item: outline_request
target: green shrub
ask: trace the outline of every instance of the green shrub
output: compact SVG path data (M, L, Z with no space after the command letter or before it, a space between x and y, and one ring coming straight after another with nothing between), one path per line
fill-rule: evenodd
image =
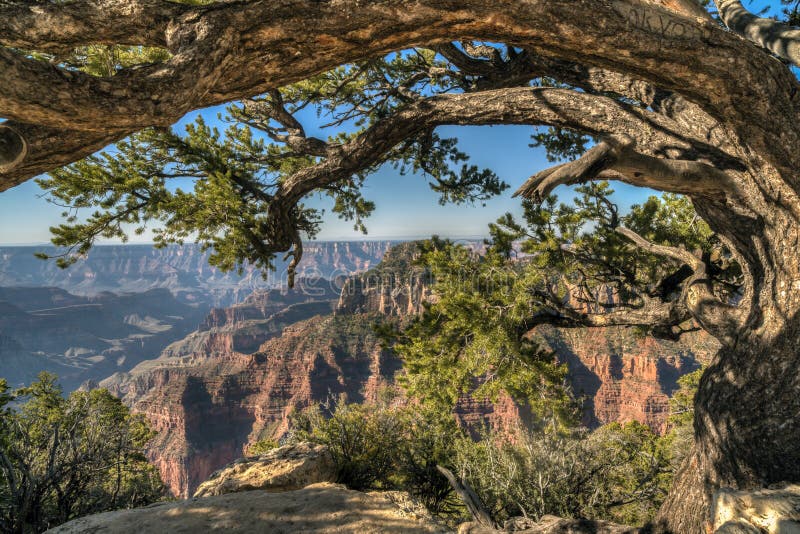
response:
M430 407L416 405L402 409L401 416L404 422L399 454L397 458L397 472L401 487L418 499L433 513L444 516L450 516L461 512L462 507L460 501L456 498L448 481L437 469L437 465L450 466L453 460L455 443L464 436L451 413L443 413Z
M144 455L144 447L155 435L141 415L131 414L128 408L106 390L76 391L65 398L52 375L43 372L37 381L25 388L10 393L4 380L0 380L0 532L40 532L77 517L114 509L142 506L164 498L165 492L157 471Z
M653 516L664 496L669 479L669 459L659 442L659 438L646 427L637 423L622 425L614 423L592 432L582 430L553 432L546 428L533 432L520 432L514 437L490 435L478 442L463 438L457 443L455 461L457 474L469 483L484 502L497 522L515 516L526 516L536 519L546 514L594 519L607 519L641 525Z
M293 440L322 443L328 446L337 467L338 481L356 489L402 489L413 495L432 512L446 519L463 518L464 510L447 481L436 469L437 464L448 467L473 488L498 524L515 515L537 518L547 514L605 520L640 525L652 519L666 494L673 471L670 441L657 435L640 423L610 424L593 431L566 428L557 417L550 421L542 421L532 430L520 431L513 435L487 433L477 442L460 429L451 412L443 412L434 405L392 406L390 401L373 405L348 404L340 400L293 415Z
M328 446L337 468L337 481L355 489L379 488L405 490L418 499L432 512L442 514L453 513L461 507L452 497L452 489L445 478L436 469L437 464L450 465L455 441L463 435L451 414L438 412L423 406L392 406L392 398L376 404L347 404L341 399L321 407L314 407L292 416L293 440L321 443Z
M395 461L402 432L401 428L402 422L395 411L385 407L363 404L347 404L342 401L326 405L327 416L320 407L311 408L293 416L294 438L301 441L305 440L324 444L328 446L337 469L337 481L355 489L364 489L385 486L395 467Z
M247 449L247 456L258 456L266 453L279 447L280 445L278 441L270 438L266 438L257 441L251 445Z

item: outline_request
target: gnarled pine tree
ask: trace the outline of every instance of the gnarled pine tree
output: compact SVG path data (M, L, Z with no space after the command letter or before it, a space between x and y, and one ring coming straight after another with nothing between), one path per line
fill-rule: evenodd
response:
M800 31L747 13L738 0L715 1L722 25L692 0L372 0L226 2L198 5L152 0L89 0L78 2L0 0L0 115L9 120L0 126L0 189L77 160L147 127L117 154L97 157L56 172L45 182L61 202L101 208L87 223L60 227L59 243L86 248L98 235L119 235L122 223L159 219L165 224L164 243L196 233L216 249L222 267L246 260L268 265L274 252L291 251L297 261L302 253L300 234L316 229L314 214L298 204L308 195L321 190L335 197L341 215L359 220L371 207L357 192L362 179L379 164L390 161L428 171L445 200L479 198L503 189L492 173L468 167L453 172L449 164L465 159L450 141L438 138L432 130L446 124L540 124L592 135L598 142L580 158L535 175L519 192L526 197L543 200L555 186L608 178L689 196L698 213L734 253L748 283L737 301L718 298L709 284L705 262L685 250L655 245L629 232L625 235L649 251L681 261L694 273L683 284L682 298L652 308L652 322L667 322L678 306L724 344L703 377L696 397L695 445L661 514L664 525L680 533L702 533L711 493L720 486L752 487L782 480L800 481L800 261L796 258L800 231L800 103L798 82L787 64L800 62ZM164 130L191 109L261 95L231 111L232 119L265 132L273 141L266 146L238 125L224 140L199 124L186 139ZM293 113L309 104L327 106L340 124L359 120L364 129L324 140L308 136ZM118 46L156 51L138 66L111 53L103 72L86 68L86 48ZM163 183L179 174L199 178L195 192L171 191ZM373 59L411 46L438 53L405 52L390 59ZM547 142L568 144L581 139L555 133ZM613 319L623 325L627 313Z

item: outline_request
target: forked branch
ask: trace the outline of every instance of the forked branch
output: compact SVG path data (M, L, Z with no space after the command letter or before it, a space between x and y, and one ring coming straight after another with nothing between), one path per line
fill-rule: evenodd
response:
M745 316L744 310L722 301L714 292L711 281L707 274L707 266L701 259L685 249L654 244L632 230L625 228L618 228L617 232L629 239L638 247L651 253L680 261L693 269L694 273L686 282L680 299L696 321L702 327L723 343L730 345L734 342L741 328L742 321Z
M516 191L515 195L540 201L548 196L556 186L569 185L599 179L619 180L633 185L693 196L714 197L737 196L737 186L727 174L711 165L699 161L683 160L671 160L644 154L635 150L633 140L626 135L607 136L576 160L546 169L532 176Z

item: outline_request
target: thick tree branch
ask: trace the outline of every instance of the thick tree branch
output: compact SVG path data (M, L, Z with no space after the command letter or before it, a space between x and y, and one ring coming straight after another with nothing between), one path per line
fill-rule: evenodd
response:
M4 82L0 87L0 116L18 121L68 129L95 130L108 130L108 124L97 120L101 117L111 120L120 128L141 128L148 125L170 125L174 120L171 116L160 119L159 100L153 97L159 84L170 79L159 76L148 77L144 74L155 74L161 67L153 66L126 72L112 78L100 78L81 72L65 70L49 63L32 59L12 50L0 47L0 69ZM96 111L88 110L87 105L97 106Z
M284 181L280 196L291 202L295 202L314 189L348 178L380 161L395 145L421 132L443 125L525 124L557 126L582 131L593 135L624 138L652 154L666 157L670 155L689 155L730 162L726 155L718 153L711 147L694 145L671 130L673 123L667 118L632 105L625 104L610 98L564 89L526 87L473 93L439 95L409 105L387 118L375 124L355 139L344 145L329 147L327 160L317 165L303 169ZM610 150L598 148L593 154L599 154L605 162ZM595 166L587 165L586 170L593 170ZM576 166L582 167L583 163L572 162Z
M5 55L6 69L15 76L5 76L0 91L0 116L67 129L93 129L105 124L110 130L132 132L145 126L170 124L192 109L259 94L336 66L406 47L463 38L488 39L505 42L545 55L624 73L671 91L679 91L719 118L730 119L742 127L737 133L756 150L769 154L775 147L800 144L800 130L795 119L798 104L790 98L799 85L782 65L769 61L757 49L709 23L630 0L599 3L593 0L515 0L512 4L467 0L455 6L449 0L433 0L420 4L411 0L319 2L308 0L285 2L231 2L191 8L167 24L165 40L174 57L160 66L127 70L99 83L78 76L66 82L55 75ZM17 182L31 176L18 167L4 174L8 180ZM756 77L753 69L736 70L741 61L760 66ZM800 154L786 153L786 161L800 161ZM695 67L702 63L704 76L695 76ZM754 123L771 125L766 129L749 128ZM110 25L112 18L95 22L102 27ZM50 81L60 90L48 95Z
M690 252L682 248L659 245L657 245L645 239L634 231L624 227L617 227L616 232L625 237L632 242L639 248L653 254L671 258L679 261L689 266L695 272L705 272L706 267L702 260Z
M658 302L652 301L646 306L639 308L628 308L600 313L586 313L561 305L550 310L541 311L526 321L526 327L531 328L544 324L566 328L572 328L624 326L656 327L663 331L689 320L691 316L686 309L675 302Z
M27 0L7 0L0 3L0 45L16 48L56 54L67 54L77 47L89 44L116 44L141 45L165 47L167 43L166 35L170 22L193 8L187 5L161 0L86 0L79 2L46 2Z
M270 248L276 252L291 249L297 242L290 213L302 198L316 189L323 189L383 162L393 148L403 141L441 125L538 124L570 128L594 134L621 134L658 154L666 146L672 148L682 146L685 152L695 152L695 148L684 140L670 135L670 120L636 106L625 104L610 98L564 89L524 87L474 93L444 94L414 102L375 124L346 144L327 147L327 157L319 163L301 170L283 180L269 208ZM608 132L607 128L615 128L616 132Z
M473 76L494 76L499 70L498 66L484 59L476 58L469 55L452 43L447 42L437 46L436 51L444 57L457 68L465 74Z
M485 506L479 497L470 486L463 481L461 481L448 469L438 464L436 468L448 481L453 489L467 508L474 521L487 528L493 530L497 527Z
M741 35L783 59L800 66L800 29L787 25L771 19L759 17L748 11L739 0L715 0L720 17L732 31Z
M549 168L531 176L513 195L533 199L540 202L549 195L552 190L559 185L580 183L596 179L601 172L608 169L617 159L614 148L610 142L601 141L576 160Z
M39 126L12 121L8 121L3 126L11 127L16 132L27 142L27 155L14 166L14 172L9 173L0 183L0 191L16 186L26 181L28 176L35 176L50 170L55 166L61 166L90 155L108 145L122 139L127 136L127 131L73 131ZM4 170L0 167L0 177Z
M617 232L629 239L638 247L651 253L680 261L693 269L694 275L688 278L685 284L681 299L691 314L692 318L703 328L723 343L730 345L734 343L740 332L745 315L745 310L722 301L714 294L712 284L707 275L707 266L702 260L691 253L681 248L657 245L647 240L632 230L619 227Z
M599 179L611 179L623 181L633 185L695 196L714 197L736 196L738 194L736 185L727 174L708 164L698 161L664 159L643 154L635 150L631 139L624 135L605 138L577 160L546 169L532 176L516 191L515 196L521 196L540 201L548 196L557 185L582 183L587 181Z
M27 154L27 144L24 138L12 128L5 124L0 124L0 171L14 166L20 162Z
M692 315L680 299L667 301L639 294L638 303L602 305L602 312L583 306L575 306L575 288L569 288L570 297L566 299L558 295L555 291L538 289L533 292L533 296L545 305L525 322L526 330L541 325L548 325L566 328L586 328L620 326L633 326L651 328L655 336L676 340L684 330L680 328L682 324L692 319Z

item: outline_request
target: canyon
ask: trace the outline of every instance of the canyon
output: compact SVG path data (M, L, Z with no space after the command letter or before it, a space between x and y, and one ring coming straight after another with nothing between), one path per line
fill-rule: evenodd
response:
M56 287L77 295L92 295L104 292L124 293L129 292L142 292L156 288L169 290L176 298L190 302L208 303L212 306L224 307L240 302L255 290L286 287L286 269L288 262L279 257L275 257L275 272L264 273L249 265L243 266L241 272L223 272L207 263L210 252L195 244L171 245L161 249L145 244L128 245L97 245L83 259L66 269L59 268L53 260L40 260L33 255L40 252L53 256L62 252L50 246L0 246L0 287ZM298 277L332 279L373 268L394 241L311 241L306 244L302 263L298 268Z
M33 253L42 251L52 254L56 251L45 247L0 247L0 378L5 378L12 387L28 384L42 371L54 372L66 393L84 384L89 387L116 372L129 370L141 362L155 358L172 343L203 327L203 321L216 320L211 310L216 306L229 306L243 300L255 291L285 286L285 262L278 261L276 271L263 278L260 272L246 266L241 273L225 273L207 265L208 254L195 245L174 246L158 249L148 245L95 246L84 259L67 269L59 269L54 262L37 259ZM303 277L303 291L310 295L338 293L329 282L377 265L392 241L354 241L350 242L309 242L299 276ZM276 313L301 299L274 291L268 308Z
M145 416L159 433L148 452L174 496L187 497L215 470L246 453L251 443L264 438L279 439L289 431L292 411L344 397L350 402L375 402L387 392L397 394L396 378L403 365L396 355L382 346L371 325L381 320L406 317L419 311L423 299L431 297L425 274L414 268L409 259L414 244L406 243L386 252L383 263L370 270L333 283L314 281L312 292L300 282L298 289L257 291L240 304L212 310L196 331L167 347L160 356L99 382ZM569 367L570 386L584 402L583 421L589 428L611 422L639 421L662 433L666 428L669 397L676 388L678 378L707 362L717 347L709 337L698 333L685 334L680 342L656 339L626 328L572 329L541 328L530 334L539 336ZM526 410L505 396L493 401L465 396L458 404L454 414L466 426L474 429L486 424L497 429L508 429L527 418Z

